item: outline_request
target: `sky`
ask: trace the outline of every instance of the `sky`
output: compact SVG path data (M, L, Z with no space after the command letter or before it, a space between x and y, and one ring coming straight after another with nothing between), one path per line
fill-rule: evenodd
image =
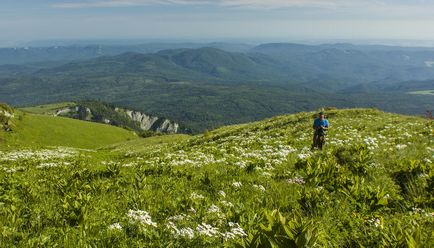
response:
M135 39L158 40L212 41L240 41L251 42L262 41L327 40L434 40L434 0L270 0L116 0L0 0L0 46L23 44L30 41L47 40L130 40Z

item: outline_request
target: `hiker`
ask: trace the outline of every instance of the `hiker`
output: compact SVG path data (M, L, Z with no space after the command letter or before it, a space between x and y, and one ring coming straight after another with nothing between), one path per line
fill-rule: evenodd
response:
M427 119L434 119L433 112L434 111L430 111L428 110L427 109L426 114Z
M322 148L325 142L325 137L327 129L328 131L329 125L328 121L325 117L324 113L320 111L319 116L319 117L314 120L313 129L315 130L314 133L312 149L318 148L318 149L322 150Z

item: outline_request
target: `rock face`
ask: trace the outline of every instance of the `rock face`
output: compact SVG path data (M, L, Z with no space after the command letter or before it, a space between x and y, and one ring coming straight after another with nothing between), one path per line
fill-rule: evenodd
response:
M130 118L135 121L139 122L140 124L141 129L146 130L150 130L155 122L160 118L156 117L152 117L142 113L130 110L125 110L125 112L118 108L115 110L118 111L120 113L124 112Z
M89 108L81 106L76 106L72 107L69 107L57 110L54 115L57 116L66 116L71 117L82 120L92 121L92 116L93 118L92 112Z
M56 111L54 115L57 116L61 116L66 115L72 111L72 108L71 108L67 107L69 108L60 109Z
M2 104L0 104L0 130L8 131L12 131L12 127L13 125L12 120L14 117L13 109L6 105Z
M116 108L115 111L121 114L123 114L127 115L130 119L139 123L141 129L145 131L150 130L165 133L177 133L179 129L179 124L164 118L157 117L148 115L141 112L124 109L118 108Z
M103 113L93 109L92 107L78 105L60 109L55 112L54 116L63 116L83 120L105 123L117 126L128 127L136 130L149 131L153 131L163 133L179 133L179 124L168 119L149 115L138 111L104 105L104 109Z
M14 114L9 112L5 110L0 110L0 115L1 115L7 118L14 118Z
M179 125L176 123L172 122L167 119L165 119L163 123L157 129L157 131L161 132L172 133L177 133L179 128Z

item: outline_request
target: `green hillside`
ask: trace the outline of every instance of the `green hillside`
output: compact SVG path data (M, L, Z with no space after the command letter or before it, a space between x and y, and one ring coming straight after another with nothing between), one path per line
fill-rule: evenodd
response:
M189 135L183 134L170 134L164 135L131 140L108 145L100 148L102 150L107 150L125 152L132 152L137 153L149 151L149 149L153 149L151 147L160 145L165 144L171 144L187 140L193 137Z
M0 239L4 247L434 247L434 122L426 119L387 113L371 109L357 109L337 110L331 109L326 112L331 125L324 151L310 151L312 122L317 113L311 112L280 116L257 122L225 127L189 138L168 138L167 142L124 142L93 152L71 149L20 149L0 153Z
M81 148L95 148L118 142L138 138L133 132L124 129L106 125L53 116L45 115L30 114L21 112L17 112L14 122L15 126L12 132L0 132L0 144L2 148L13 149L28 147L61 146Z
M75 104L77 103L69 102L64 102L60 103L56 103L33 106L21 108L19 109L25 112L36 114L46 114L51 115L55 114L57 110L73 106L77 105Z
M176 122L195 133L225 125L254 121L281 114L312 110L327 106L334 106L339 108L358 107L373 107L392 112L407 114L422 114L434 108L434 98L430 95L415 95L406 93L415 91L432 90L434 71L423 63L431 58L434 53L431 49L418 51L418 49L365 47L346 45L331 45L311 46L288 44L270 44L260 46L247 53L237 53L211 48L165 50L152 54L129 53L48 65L44 68L34 69L26 69L21 66L0 66L0 100L18 106L28 106L55 102L96 100L141 111L156 116L162 116ZM404 60L409 56L412 60Z

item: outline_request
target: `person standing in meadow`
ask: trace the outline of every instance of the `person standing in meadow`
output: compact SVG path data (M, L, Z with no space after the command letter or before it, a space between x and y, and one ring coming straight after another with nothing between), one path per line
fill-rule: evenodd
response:
M313 140L312 149L318 149L322 150L325 140L326 131L327 131L329 127L329 123L325 116L323 112L319 112L319 117L315 119L313 124L314 134Z

